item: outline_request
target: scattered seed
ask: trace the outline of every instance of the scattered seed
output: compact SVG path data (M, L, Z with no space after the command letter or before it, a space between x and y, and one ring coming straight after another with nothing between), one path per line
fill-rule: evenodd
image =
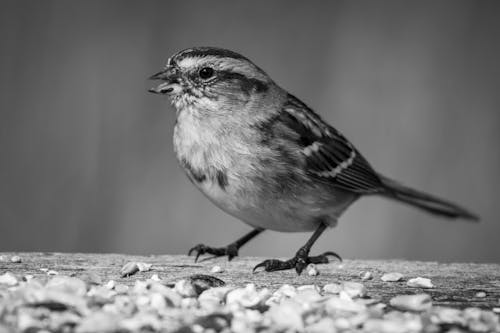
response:
M115 289L114 288L116 284L117 283L113 280L109 280L105 285L105 287L111 290L111 289Z
M372 273L368 271L363 271L365 272L361 272L360 275L361 280L364 281L373 279L373 277Z
M324 293L329 294L339 294L342 289L342 285L336 283L332 283L324 286L323 289Z
M267 300L271 295L268 289L264 288L260 290L257 290L254 284L247 284L245 288L238 288L231 291L227 294L226 299L226 304L230 305L234 305L237 309L239 307L246 308L258 308L264 305Z
M316 322L310 325L308 325L306 331L309 333L318 333L331 332L335 332L337 331L334 320L332 318L326 317L327 318L323 318Z
M145 263L141 262L138 262L136 263L139 271L142 272L146 272L151 270L152 266L152 264Z
M309 276L316 276L320 274L319 270L317 269L316 265L313 264L309 264L306 269Z
M300 304L296 302L289 300L285 300L279 305L273 306L267 311L266 316L273 324L277 332L278 331L300 332L304 331L304 324L302 314L302 308Z
M434 288L434 286L431 281L431 280L427 278L418 277L416 278L410 279L407 283L408 286L411 287L430 288Z
M21 263L22 261L21 257L16 255L17 256L12 256L10 259L11 262L14 263Z
M18 280L12 273L8 272L7 272L2 275L0 275L0 286L1 284L9 286L14 286L18 284Z
M437 307L433 309L431 319L435 324L441 324L465 326L466 322L461 310L457 309L442 307Z
M179 280L175 285L174 289L180 296L185 297L193 297L197 296L197 293L193 285L189 280L183 279L184 280Z
M189 277L191 283L197 295L201 294L204 291L210 288L217 287L221 287L225 285L225 282L222 280L213 276L202 274L196 274Z
M106 312L96 312L85 318L76 328L76 333L81 333L104 332L114 332L119 331L119 318L117 315Z
M150 278L150 280L157 282L160 282L161 280L161 278L157 275L159 274L153 274Z
M320 300L322 297L319 292L315 289L305 289L297 292L296 295L291 298L294 301L300 304L306 304L313 303Z
M328 299L325 303L325 309L327 313L334 316L341 317L347 314L351 315L353 314L362 313L366 311L366 307L363 303L354 301L350 296L343 291L341 291L338 296L333 296ZM347 326L350 327L350 324Z
M319 292L320 290L320 288L316 285L301 285L296 288L298 292L299 291L310 289L311 289L315 290Z
M127 285L123 284L116 284L114 287L114 289L117 293L122 294L127 293L129 289L129 287Z
M84 281L88 286L91 286L100 285L103 283L102 279L99 275L94 272L90 271L86 271L81 274L75 275L77 277Z
M345 282L343 283L342 284L342 290L348 294L351 298L365 297L367 295L367 291L365 286L363 284L355 282Z
M56 276L49 280L45 286L45 288L50 290L57 291L64 293L73 294L79 296L84 296L87 291L87 285L83 280L73 277L64 276L60 276Z
M227 287L222 280L210 275L193 275L168 284L156 274L136 280L132 287L109 280L104 283L95 279L87 279L85 273L72 276L24 276L22 281L9 271L0 276L0 313L3 320L0 324L0 332L74 332L78 333L97 332L175 332L179 333L208 332L305 332L309 333L336 332L436 332L447 329L451 332L465 331L484 332L500 332L499 316L500 310L498 306L489 311L476 308L458 309L432 306L431 296L425 294L397 296L390 300L390 308L380 300L368 298L366 287L363 283L348 281L327 284L320 288L314 284L299 286L283 285L273 292L250 283L242 288ZM408 285L422 287L426 279L418 278L408 280ZM475 297L486 297L486 291L478 291ZM140 270L137 266L134 273Z
M224 272L224 269L217 265L215 266L213 266L210 272L213 273L220 273Z
M396 282L402 280L404 276L400 273L394 272L390 273L388 273L384 274L381 278L382 281L387 282Z
M394 297L390 301L390 305L400 310L409 311L424 311L430 309L432 305L432 301L430 295L424 294L418 294L416 295L403 295Z
M136 262L127 262L122 268L120 272L122 278L123 277L127 277L132 275L138 272L139 270L139 268Z

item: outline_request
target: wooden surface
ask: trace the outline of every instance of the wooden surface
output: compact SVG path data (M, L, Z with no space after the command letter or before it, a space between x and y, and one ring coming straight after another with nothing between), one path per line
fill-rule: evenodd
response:
M433 262L381 261L345 260L341 265L337 262L318 266L321 275L312 277L304 273L300 277L293 271L267 273L263 272L253 274L251 269L265 258L238 257L229 263L226 258L217 258L194 263L193 257L168 255L136 256L117 254L87 254L39 253L0 253L7 258L18 254L22 259L22 263L0 262L0 275L8 271L18 275L30 274L39 277L48 276L41 269L55 270L60 274L77 276L92 272L101 277L104 283L110 279L131 285L135 280L148 278L153 274L158 274L162 279L174 281L195 274L206 274L213 275L223 280L229 285L238 286L253 283L258 287L266 287L274 289L285 283L295 285L315 284L321 286L328 283L347 281L361 282L367 287L369 296L387 301L394 296L404 294L429 293L432 297L434 305L444 305L462 308L474 306L489 309L500 306L500 264L474 264L470 263L450 264L441 264ZM129 261L138 261L152 264L152 270L148 272L139 272L131 277L120 278L120 268ZM430 278L435 287L431 289L411 288L406 285L407 280L418 276ZM400 272L406 277L403 282L384 282L379 278L387 272ZM373 280L361 281L359 273L369 270L374 276ZM225 272L214 274L210 273L210 269L216 265L221 266ZM478 297L477 293L482 291L486 293L486 297Z

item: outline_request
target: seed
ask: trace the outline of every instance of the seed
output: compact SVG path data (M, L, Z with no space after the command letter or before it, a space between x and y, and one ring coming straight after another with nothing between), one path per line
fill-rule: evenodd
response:
M175 285L174 289L180 296L185 297L194 297L198 295L198 294L195 289L191 282L189 280L183 279L175 283Z
M266 287L260 290L256 290L255 284L247 284L245 288L238 288L231 291L227 294L226 299L226 304L231 305L232 303L235 307L254 308L258 308L262 306L267 300L270 296L270 292Z
M120 272L122 278L123 277L127 277L132 275L139 271L139 268L136 262L127 262L122 268Z
M80 279L74 277L62 276L55 276L47 282L45 288L48 289L65 293L72 294L80 296L84 296L87 291L87 287L84 281Z
M296 331L300 332L304 331L304 324L302 314L302 308L300 304L296 302L290 300L286 300L279 305L272 306L266 314L266 315L271 321L278 332L285 331L296 332Z
M18 280L12 273L8 272L7 272L2 275L0 275L0 284L3 284L9 286L14 286L18 284Z
M150 280L157 282L160 282L161 280L161 278L157 275L159 274L153 274L150 278Z
M109 289L110 289L110 290L115 288L116 282L114 280L110 280L106 283L105 287Z
M408 286L411 287L429 288L433 288L434 286L431 281L431 280L427 278L418 277L416 278L410 279L407 283Z
M394 272L390 273L388 273L384 274L381 278L382 281L387 282L396 282L402 280L404 276L400 273Z
M345 282L342 284L342 288L351 298L364 297L367 295L367 291L365 286L363 284L355 282Z
M10 259L11 262L14 263L21 263L22 261L21 257L17 256L12 256Z
M220 273L224 272L224 269L219 266L215 265L217 266L212 267L211 272L212 273Z
M418 294L416 295L403 295L395 297L390 300L390 305L398 309L408 311L424 311L429 309L432 305L432 301L430 295L424 294Z
M323 288L324 293L329 294L339 294L342 289L342 287L340 284L334 283L330 283L332 284L326 284Z
M121 284L117 284L116 286L115 284L114 290L118 293L119 293L123 294L128 292L129 288L127 285Z
M310 276L316 276L320 274L319 270L317 269L316 265L312 264L309 264L306 269L307 269L307 274Z
M224 281L218 278L209 275L201 274L196 274L189 277L190 281L196 292L196 296L200 294L204 291L210 288L217 287L221 287L225 285Z
M152 264L145 263L141 262L138 262L136 263L139 271L142 272L150 271L152 266Z

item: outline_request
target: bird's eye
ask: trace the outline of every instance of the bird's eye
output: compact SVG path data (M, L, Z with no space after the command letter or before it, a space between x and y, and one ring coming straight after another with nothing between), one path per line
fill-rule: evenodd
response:
M209 79L213 77L215 73L213 68L209 67L204 67L199 70L199 75L201 79L205 80Z

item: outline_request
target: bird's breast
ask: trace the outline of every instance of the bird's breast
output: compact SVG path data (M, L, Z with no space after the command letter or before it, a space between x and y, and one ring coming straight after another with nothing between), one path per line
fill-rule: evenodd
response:
M238 182L236 182L233 175L237 158L237 152L232 149L228 139L220 134L220 128L213 124L207 119L202 119L192 110L185 110L179 113L174 131L174 149L178 160L189 178L193 183L197 187L210 199L216 204L225 210L235 210L237 204L236 195L238 191Z

